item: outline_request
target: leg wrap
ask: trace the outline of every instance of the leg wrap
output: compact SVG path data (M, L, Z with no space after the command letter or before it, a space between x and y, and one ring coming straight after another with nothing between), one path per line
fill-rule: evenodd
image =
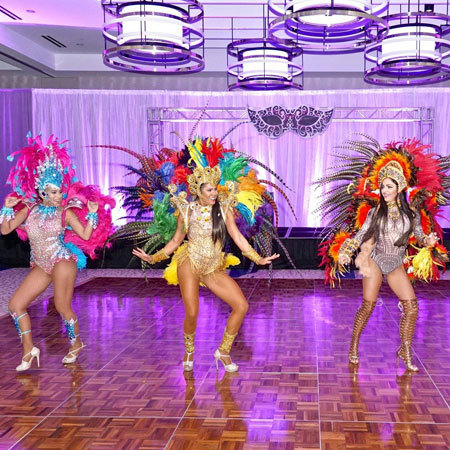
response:
M75 334L75 326L78 321L77 319L73 319L67 320L63 318L63 322L66 330L67 335L70 341L71 345L75 344L76 340L79 335L80 334Z
M221 352L230 353L231 347L237 335L237 333L233 335L230 334L225 330L222 341L221 345L219 347L219 351Z
M26 312L23 314L19 316L14 312L13 314L10 310L9 313L14 323L15 327L17 331L21 341L22 341L22 337L23 335L31 332L31 328L30 330L22 331L19 324L19 320L29 314Z
M184 341L185 349L187 353L193 353L194 351L194 341L195 333L189 334L184 333Z
M351 340L349 357L351 362L358 363L358 350L360 337L370 318L376 305L376 302L370 302L365 299L364 298L360 307L357 311L354 320L352 336L352 340Z

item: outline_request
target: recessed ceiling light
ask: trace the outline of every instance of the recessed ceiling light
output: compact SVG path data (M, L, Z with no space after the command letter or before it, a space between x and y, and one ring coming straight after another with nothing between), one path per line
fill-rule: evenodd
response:
M29 13L33 14L37 11L31 9L27 9L26 12Z

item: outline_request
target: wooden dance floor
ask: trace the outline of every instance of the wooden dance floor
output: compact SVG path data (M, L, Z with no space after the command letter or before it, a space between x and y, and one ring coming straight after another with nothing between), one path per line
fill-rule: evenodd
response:
M247 279L239 281L250 303L250 308L231 355L240 366L239 373L226 375L222 367L217 373L212 354L220 342L229 309L206 290L201 291L194 373L183 373L181 363L184 348L182 334L183 306L178 289L156 280L98 278L76 288L73 308L78 313L83 341L87 344L77 363L63 368L61 360L69 344L52 301L45 300L30 307L35 343L41 350L41 367L18 375L14 369L20 361L19 340L9 316L0 318L0 448L105 449L345 449L450 449L450 281L417 288L420 312L414 346L415 360L421 371L417 374L405 373L403 365L396 367L395 350L399 344L398 325L400 314L396 302L386 286L380 295L384 303L377 307L361 339L359 370L355 371L348 366L347 355L354 314L361 299L361 281L345 280L342 289L331 290L318 280L275 279L269 287L267 280Z

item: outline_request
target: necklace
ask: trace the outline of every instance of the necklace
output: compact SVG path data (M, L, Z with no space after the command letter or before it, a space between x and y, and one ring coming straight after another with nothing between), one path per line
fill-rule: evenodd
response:
M391 220L395 222L400 218L400 211L396 202L394 201L389 201L391 202L387 202L388 210L388 215Z
M212 207L209 205L204 206L197 202L196 204L197 208L195 208L196 212L196 221L201 224L202 227L206 229L211 221L211 211Z

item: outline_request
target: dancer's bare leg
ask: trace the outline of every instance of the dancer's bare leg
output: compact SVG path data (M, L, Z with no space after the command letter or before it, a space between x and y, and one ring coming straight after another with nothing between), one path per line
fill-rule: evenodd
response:
M243 320L248 310L248 303L242 291L237 283L225 272L216 272L214 274L202 277L202 282L218 297L226 303L233 309L228 319L225 332L234 337L238 332L241 326ZM222 358L225 364L230 364L231 360L229 356ZM221 354L229 355L229 350L221 349Z
M28 306L48 287L51 282L51 277L39 267L35 266L29 273L22 282L11 298L8 307L11 315L17 318L21 317L18 321L19 328L23 334L22 336L23 356L30 352L33 347L32 333L26 331L31 330L31 322L27 310ZM29 361L31 354L24 360Z
M199 289L200 279L193 271L189 260L185 260L182 264L178 265L177 270L177 274L180 288L185 310L184 329L184 335L186 351L184 357L184 361L193 361L194 341L194 337L196 329L199 309Z
M54 265L52 273L52 278L54 286L54 299L55 307L58 312L65 321L76 321L74 325L74 335L77 337L72 337L69 351L75 351L82 347L82 342L79 336L79 326L76 314L75 313L72 308L72 301L77 269L75 261L61 261Z

